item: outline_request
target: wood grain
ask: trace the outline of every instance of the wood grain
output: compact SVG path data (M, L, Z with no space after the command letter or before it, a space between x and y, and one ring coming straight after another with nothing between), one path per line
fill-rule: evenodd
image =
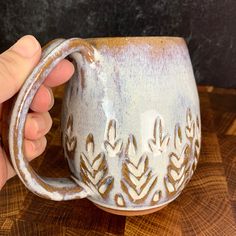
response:
M186 235L199 235L220 236L225 235L229 236L236 235L236 89L227 90L210 87L199 87L202 122L202 147L199 165L192 179L179 198L159 212L145 216L133 217L122 217L103 212L86 199L66 202L55 202L42 199L32 194L25 188L17 177L9 180L0 193L0 235L73 235L117 235L136 236L169 235L173 236ZM52 177L67 176L69 172L60 142L60 106L62 99L63 88L61 87L55 90L56 104L51 112L54 122L52 129L48 135L48 146L46 152L31 163L40 175Z

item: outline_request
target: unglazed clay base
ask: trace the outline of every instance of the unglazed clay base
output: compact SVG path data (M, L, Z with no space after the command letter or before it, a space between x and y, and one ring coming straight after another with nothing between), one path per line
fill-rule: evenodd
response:
M137 216L150 214L160 210L166 206L169 204L163 205L159 207L143 210L132 211L126 210L128 211L124 210L117 210L110 208L105 207L95 204L98 208L102 209L102 210L112 214L120 215L125 216Z

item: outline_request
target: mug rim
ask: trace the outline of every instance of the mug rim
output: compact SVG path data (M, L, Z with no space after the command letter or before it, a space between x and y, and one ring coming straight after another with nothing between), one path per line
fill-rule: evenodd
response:
M99 48L103 46L113 47L117 47L122 46L129 44L142 44L161 45L166 45L173 44L182 45L186 45L186 41L183 37L169 36L129 36L127 37L101 37L89 38L85 38L84 40L96 47Z
M104 36L99 37L83 38L86 40L92 40L90 39L96 40L94 39L99 40L103 40L101 39L107 40L124 39L130 39L128 40L137 39L141 39L139 40L144 39L167 39L167 40L169 39L174 40L172 39L180 40L184 40L184 37L176 36L161 36L163 35L157 36L159 35L155 36L154 35L152 36L119 36L103 37Z

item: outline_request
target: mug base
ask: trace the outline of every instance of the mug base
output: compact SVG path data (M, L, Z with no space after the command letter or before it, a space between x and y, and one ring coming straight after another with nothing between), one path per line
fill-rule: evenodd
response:
M169 204L167 204L157 207L153 208L144 210L131 210L133 211L127 210L119 210L105 207L94 203L98 208L102 209L102 210L112 214L126 216L137 216L150 214L160 210L166 206Z

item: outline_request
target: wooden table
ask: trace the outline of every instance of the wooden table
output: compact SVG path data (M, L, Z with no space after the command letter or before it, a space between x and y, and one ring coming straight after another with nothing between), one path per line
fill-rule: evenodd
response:
M202 147L200 161L194 176L179 198L162 210L153 214L137 217L122 217L103 212L86 199L66 202L55 202L42 199L30 193L16 177L10 180L0 192L0 235L67 235L124 235L129 236L150 235L217 235L221 236L226 235L231 236L236 235L236 140L236 90L214 89L210 87L199 87L202 121ZM54 119L54 125L48 137L48 147L44 155L32 162L34 168L41 174L49 176L65 176L68 172L60 143L60 107L62 88L58 88L56 92L56 104L51 112Z

